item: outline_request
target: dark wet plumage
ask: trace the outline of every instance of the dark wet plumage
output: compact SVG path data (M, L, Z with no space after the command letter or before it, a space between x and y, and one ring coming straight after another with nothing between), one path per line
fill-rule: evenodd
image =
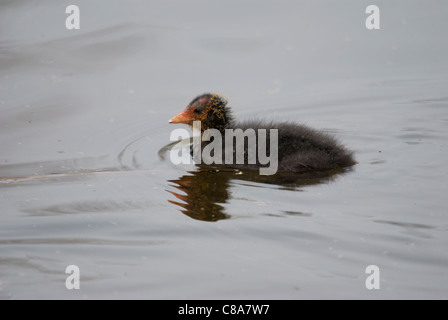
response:
M269 145L269 129L278 129L278 172L292 172L299 173L317 171L325 171L352 166L356 163L352 152L348 150L332 136L304 125L297 124L292 122L277 122L260 120L236 122L227 104L227 100L219 95L207 93L193 99L182 113L170 120L171 123L185 123L191 125L196 120L200 120L202 125L202 131L209 129L216 129L223 133L225 129L240 129L244 131L250 128L255 130L258 139L258 129L267 129L267 148ZM262 166L257 160L257 164L247 164L247 155L248 143L245 142L245 161L243 165L234 164L229 167L241 169L256 169ZM224 147L225 134L222 134ZM202 149L208 142L203 142ZM269 155L269 148L267 150Z

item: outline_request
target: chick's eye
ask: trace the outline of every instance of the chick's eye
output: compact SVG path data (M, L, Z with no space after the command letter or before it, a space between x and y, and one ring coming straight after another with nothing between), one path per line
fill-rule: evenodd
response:
M197 114L201 114L203 112L199 109L194 109L193 112Z

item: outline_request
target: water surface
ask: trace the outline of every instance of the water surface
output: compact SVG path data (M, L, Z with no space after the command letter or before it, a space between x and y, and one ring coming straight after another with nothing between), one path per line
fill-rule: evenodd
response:
M245 1L125 1L77 1L81 11L81 30L65 30L67 1L22 1L3 1L0 5L0 299L104 299L127 298L164 299L265 299L354 298L381 299L448 298L447 140L448 136L448 44L446 40L448 8L443 1L376 1L381 11L381 30L368 31L365 27L367 1ZM336 136L355 153L358 164L349 172L297 180L288 175L266 180L253 173L224 171L215 172L188 165L176 166L160 158L159 151L168 144L172 128L167 119L180 112L191 99L207 90L226 94L239 120L255 117L301 122ZM65 267L76 264L81 269L81 290L67 291ZM381 290L366 290L366 266L377 265L381 272Z

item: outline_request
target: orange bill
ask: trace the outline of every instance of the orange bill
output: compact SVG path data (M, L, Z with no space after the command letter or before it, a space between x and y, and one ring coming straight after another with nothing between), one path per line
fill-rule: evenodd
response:
M180 123L191 124L195 119L195 114L187 107L186 109L177 115L173 117L169 120L169 123Z

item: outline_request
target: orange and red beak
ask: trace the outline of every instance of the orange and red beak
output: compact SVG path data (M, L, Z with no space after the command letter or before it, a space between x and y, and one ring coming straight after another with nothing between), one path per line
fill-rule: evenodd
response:
M195 119L195 115L193 111L188 107L183 111L169 120L169 123L180 123L191 124Z

